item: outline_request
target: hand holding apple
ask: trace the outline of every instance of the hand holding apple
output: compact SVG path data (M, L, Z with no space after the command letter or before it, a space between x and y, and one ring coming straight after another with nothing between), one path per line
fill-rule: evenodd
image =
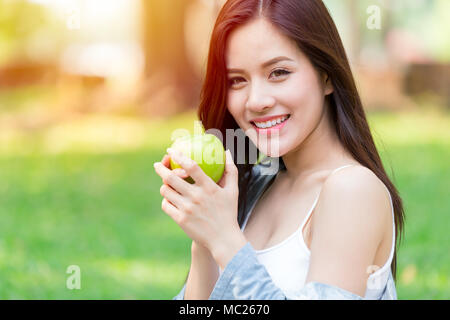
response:
M225 152L221 141L215 136L211 134L203 134L190 135L179 138L172 144L171 148L180 152L195 161L204 172L208 176L216 183L221 179L225 168ZM172 159L170 159L170 168L173 170L182 167ZM192 184L196 182L189 176L186 181Z
M181 178L186 180L189 176L184 169L180 168L176 168L172 170L170 164L171 157L167 154L165 155L164 155L162 160L161 161L162 164L169 169L171 169L173 173L180 177Z
M164 182L159 192L164 197L161 207L184 231L191 239L208 248L218 264L224 268L229 259L247 242L237 222L238 202L239 191L238 186L238 172L229 150L225 153L226 159L223 175L218 184L206 174L195 161L178 151L168 148L170 159L179 164L184 171L194 180L196 184L190 184L173 171L161 163L154 163L155 170Z

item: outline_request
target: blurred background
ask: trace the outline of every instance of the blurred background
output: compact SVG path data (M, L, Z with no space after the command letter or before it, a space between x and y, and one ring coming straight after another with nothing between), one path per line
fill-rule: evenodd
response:
M192 132L205 68L211 31L223 0L0 0L0 299L171 299L181 289L190 265L190 238L161 210L160 179L153 170L153 162L160 161L171 142L171 132L180 127ZM325 0L342 36L367 113L372 131L387 171L403 198L406 215L405 234L398 253L398 274L397 287L399 299L450 299L449 273L450 169L450 0ZM81 289L70 290L67 286L71 265L79 266L81 274Z

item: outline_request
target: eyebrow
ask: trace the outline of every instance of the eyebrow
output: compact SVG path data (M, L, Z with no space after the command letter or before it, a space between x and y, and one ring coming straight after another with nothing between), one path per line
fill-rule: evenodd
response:
M276 57L262 64L263 69L264 68L268 68L267 67L277 63L281 61L295 61L285 56L278 56L280 57ZM244 70L238 69L227 69L227 72L230 73L235 73L244 72Z

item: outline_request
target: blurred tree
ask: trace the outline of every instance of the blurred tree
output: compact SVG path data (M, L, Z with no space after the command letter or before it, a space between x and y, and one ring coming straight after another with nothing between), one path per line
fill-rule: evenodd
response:
M356 61L358 59L361 47L360 39L361 37L360 26L360 22L358 18L360 16L358 13L359 11L358 0L349 0L348 4L349 8L350 16L350 23L349 21L350 26L349 30L351 31L350 37L351 47L349 54L352 61Z
M199 97L201 81L196 74L193 66L186 53L185 36L184 28L185 24L185 14L188 7L194 0L179 0L175 1L159 0L142 0L143 16L143 38L146 65L145 68L145 76L148 78L153 78L161 82L157 86L173 85L177 96L181 103L179 108L184 109L195 108Z
M367 0L347 0L345 3L348 9L348 23L349 25L347 29L349 33L350 50L349 54L351 59L356 63L359 63L362 48L369 46L373 49L377 47L383 51L383 44L392 26L392 1L390 0L379 1ZM377 19L379 18L379 26Z
M38 5L22 0L15 1L0 1L0 65L8 62L13 59L22 59L26 58L27 47L28 43L26 42L42 25L48 21L48 15L44 8Z

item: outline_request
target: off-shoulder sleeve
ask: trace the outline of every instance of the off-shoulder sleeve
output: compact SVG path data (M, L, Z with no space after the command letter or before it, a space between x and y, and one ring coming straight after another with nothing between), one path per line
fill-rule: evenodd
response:
M316 282L310 282L303 287L296 296L286 296L284 292L276 286L265 268L257 259L255 251L249 242L241 248L227 265L218 280L210 296L209 300L296 300L300 299L339 300L362 300L362 297L338 287Z

